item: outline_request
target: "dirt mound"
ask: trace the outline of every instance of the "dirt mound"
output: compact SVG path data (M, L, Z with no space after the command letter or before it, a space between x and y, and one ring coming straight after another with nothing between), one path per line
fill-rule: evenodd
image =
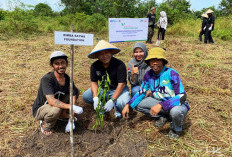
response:
M146 140L140 135L134 131L128 129L128 126L126 125L126 121L121 120L115 121L113 120L105 121L104 128L97 131L92 130L93 122L95 121L90 121L86 115L83 115L76 123L76 128L74 131L74 144L75 156L142 156L142 155L146 149ZM70 155L70 139L69 134L64 134L65 127L67 122L62 121L58 121L54 129L54 133L48 136L42 134L39 128L33 133L23 139L22 144L23 142L22 151L20 154L27 157L34 156L41 156L39 157L48 156L65 156ZM91 110L88 115L89 116L93 116Z

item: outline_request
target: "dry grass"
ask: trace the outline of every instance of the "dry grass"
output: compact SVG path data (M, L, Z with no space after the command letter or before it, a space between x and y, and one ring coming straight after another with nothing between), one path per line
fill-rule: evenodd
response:
M191 108L185 120L183 135L179 140L171 140L166 136L169 130L168 124L161 131L153 126L153 122L148 120L144 120L136 124L133 129L146 138L148 147L144 156L232 156L232 128L232 86L231 82L232 70L232 46L231 42L216 41L215 45L205 45L192 38L187 38L171 36L167 36L167 40L165 44L167 47L167 57L169 61L169 66L177 70L180 74L188 96L188 100L191 106ZM0 72L0 124L0 156L6 155L11 156L17 154L22 144L20 139L30 134L38 127L38 123L33 120L31 109L34 100L36 96L40 80L43 75L52 69L49 66L49 56L52 51L57 50L63 50L67 55L70 50L69 46L62 46L54 45L53 35L42 36L27 40L14 39L6 41L0 41L0 61L1 65ZM94 61L86 57L93 47L85 47L81 46L75 48L74 67L74 80L79 89L86 90L89 86L89 70L90 64ZM131 51L134 43L133 42L114 44L122 50L116 57L122 60L127 64L132 55ZM106 39L106 35L97 37L100 39ZM12 143L14 139L18 139L18 143ZM154 46L148 45L148 49ZM94 41L96 46L97 40Z

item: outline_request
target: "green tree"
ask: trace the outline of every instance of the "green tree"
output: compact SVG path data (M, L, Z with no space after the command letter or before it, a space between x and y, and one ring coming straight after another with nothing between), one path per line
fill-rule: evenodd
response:
M37 16L52 16L53 14L53 12L50 6L46 4L42 3L40 3L36 5L34 9L34 15Z
M190 7L191 5L189 1L185 0L168 0L165 2L161 3L157 10L157 13L159 13L161 11L165 11L167 13L168 23L171 24L172 24L181 20L189 18L193 15L191 15ZM156 15L160 16L159 15L159 14Z
M216 6L211 6L207 8L204 8L201 10L203 14L204 13L209 9L213 10L214 12L213 13L215 17L215 18L221 16L222 14L223 13L219 10L214 7Z
M73 13L73 14L77 12L81 13L82 12L86 14L87 15L91 15L95 13L99 13L107 17L134 17L135 15L136 5L138 4L138 0L87 0L83 1L79 0L61 0L61 1L65 6L65 13Z
M65 6L65 13L70 13L75 14L77 12L84 12L85 14L89 14L88 15L92 13L91 10L91 5L97 5L94 0L84 0L86 1L80 0L61 0L61 4L62 2Z
M14 36L18 35L38 33L40 32L38 29L38 24L35 20L34 16L33 16L32 12L17 8L9 13L8 11L3 22L0 23L0 33L4 33L10 36Z
M201 16L203 13L204 12L198 11L193 11L193 16L196 18L201 18Z
M156 2L156 0L148 0L144 1L146 3L143 4L146 9L146 14L148 14L149 13L151 8L154 7L156 7L157 9L158 6Z
M110 2L111 6L109 8L108 13L112 12L111 11L111 9L113 14L110 15L110 17L133 17L135 16L135 12L136 8L135 5L137 4L137 0L107 0Z
M3 20L4 20L6 13L7 12L1 9L0 10L0 21Z
M86 16L86 18L80 23L82 24L78 24L77 22L78 27L77 25L78 30L79 29L86 32L99 32L99 33L103 31L104 31L105 27L106 29L107 23L107 19L101 14L97 13L95 14Z
M232 0L222 0L219 5L219 9L220 8L223 15L231 15L232 13Z

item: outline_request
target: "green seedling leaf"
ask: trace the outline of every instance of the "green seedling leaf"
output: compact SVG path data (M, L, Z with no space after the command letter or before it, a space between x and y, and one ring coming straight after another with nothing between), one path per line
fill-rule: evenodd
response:
M107 72L106 73L106 74L102 76L102 80L100 81L98 89L98 93L97 94L99 99L97 108L96 109L96 121L92 128L92 129L96 131L100 125L103 129L104 125L104 107L106 103L109 99L109 95L108 92L110 88L111 81Z

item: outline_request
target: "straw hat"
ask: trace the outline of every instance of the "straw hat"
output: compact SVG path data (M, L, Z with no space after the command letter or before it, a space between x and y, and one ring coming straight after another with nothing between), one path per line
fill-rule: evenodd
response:
M155 9L155 7L153 7L152 6L151 11Z
M210 9L209 8L206 12L206 14L213 13L214 11Z
M200 16L207 18L208 18L208 15L205 13L204 13Z
M168 62L165 56L165 50L159 47L155 47L155 48L150 49L148 53L148 55L145 60L145 63L149 65L149 60L152 59L156 58L159 59L163 59L164 60L164 64L167 64Z
M121 51L121 50L116 47L108 42L107 42L104 40L100 40L93 50L92 50L88 56L88 58L94 59L97 58L96 55L98 53L105 50L110 50L111 53L112 51L112 54L115 54Z

